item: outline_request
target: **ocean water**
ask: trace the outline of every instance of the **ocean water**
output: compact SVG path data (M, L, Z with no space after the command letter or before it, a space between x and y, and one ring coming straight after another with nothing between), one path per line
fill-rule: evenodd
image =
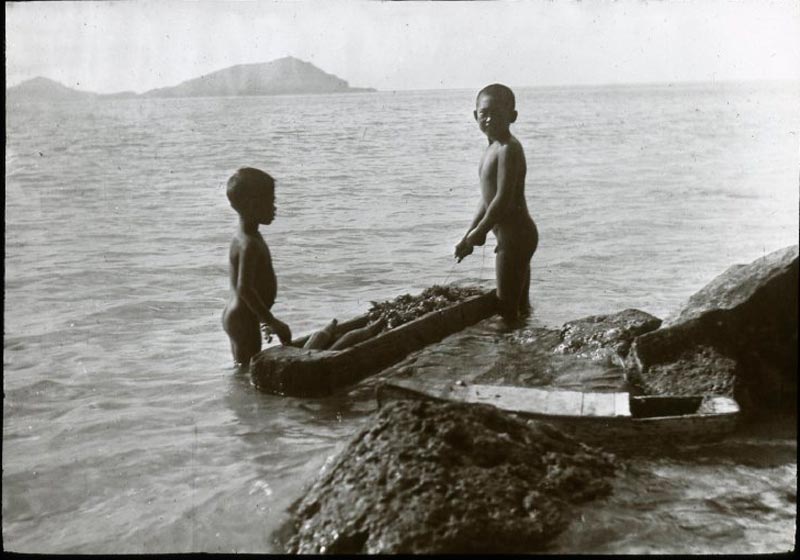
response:
M49 553L276 552L273 533L286 518L286 509L375 409L372 379L329 399L305 400L261 394L234 368L220 318L227 296L227 246L237 222L223 192L226 179L239 166L261 167L277 179L277 218L261 230L271 249L280 287L273 311L299 335L368 310L369 303L451 281L493 286L493 240L456 266L451 251L471 219L478 195L477 164L485 142L472 119L474 91L428 91L246 98L120 100L7 107L2 530L5 550ZM383 375L405 366L489 370L502 360L524 360L525 330L633 307L664 317L731 263L744 263L798 241L798 161L800 157L800 84L720 83L702 84L518 89L519 120L512 129L525 147L528 163L527 199L542 238L533 262L531 297L535 311L523 330L509 333L489 319L414 355ZM578 509L574 522L553 544L552 552L748 553L786 551L795 547L797 433L780 422L739 433L723 444L631 457L617 478L613 495ZM602 387L619 381L591 369L547 381L564 386Z

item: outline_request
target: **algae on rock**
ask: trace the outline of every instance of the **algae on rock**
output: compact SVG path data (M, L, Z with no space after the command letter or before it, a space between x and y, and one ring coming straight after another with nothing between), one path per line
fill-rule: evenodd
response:
M385 405L377 412L373 422L355 436L333 464L321 475L293 510L294 533L286 547L291 553L492 553L537 551L568 525L570 505L609 494L615 466L613 456L587 446L540 422L523 422L490 406L399 400Z

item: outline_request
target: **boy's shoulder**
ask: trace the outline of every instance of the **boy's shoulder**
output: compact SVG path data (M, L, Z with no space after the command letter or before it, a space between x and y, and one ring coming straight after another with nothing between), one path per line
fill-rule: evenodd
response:
M497 141L493 151L496 157L500 157L501 155L516 155L524 153L523 147L520 141L514 136L511 134L507 140L498 143Z
M238 231L232 236L231 245L235 246L241 250L261 250L266 244L265 242L259 233L252 234L240 231Z

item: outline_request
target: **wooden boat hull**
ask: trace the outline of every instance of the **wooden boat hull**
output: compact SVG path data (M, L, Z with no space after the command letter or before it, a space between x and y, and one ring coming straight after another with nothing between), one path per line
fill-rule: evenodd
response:
M497 313L498 307L495 292L491 290L483 294L471 297L444 309L432 312L341 351L311 350L301 348L308 337L297 339L291 345L271 347L257 354L251 361L251 376L256 387L269 393L301 397L323 397L374 374L399 361L409 354ZM368 318L366 314L339 325L340 333L367 325Z
M647 396L632 396L627 393L588 393L507 386L473 385L433 385L417 379L405 380L384 381L377 389L378 406L392 399L428 399L442 401L488 404L522 417L545 421L585 442L607 447L622 448L633 446L662 445L670 443L695 443L719 440L734 430L739 416L739 407L733 399L722 396L667 397Z

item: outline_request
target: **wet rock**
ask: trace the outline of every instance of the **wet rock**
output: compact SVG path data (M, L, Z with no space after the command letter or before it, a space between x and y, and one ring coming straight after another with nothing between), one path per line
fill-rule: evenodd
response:
M733 396L737 365L736 360L717 351L714 347L701 344L691 344L681 352L677 352L664 362L651 364L644 374L639 374L639 370L634 369L627 378L645 394L656 395L692 395L715 394Z
M354 437L330 467L324 470L293 511L294 534L286 546L289 553L476 553L531 552L539 549L568 525L570 505L609 494L614 468L613 457L571 439L546 424L520 421L490 406L416 401L394 401L383 406L369 425Z
M785 317L796 326L797 314L798 263L798 245L793 245L770 253L746 265L742 264L733 265L688 299L686 304L675 313L670 315L664 322L665 327L683 323L695 319L700 319L709 313L719 311L731 313L738 311L739 316L733 317L737 320L753 320L760 321L768 310ZM761 304L770 305L769 309L761 309Z
M661 328L637 337L631 349L628 364L630 381L651 393L687 394L701 392L734 395L744 410L796 407L797 381L798 245L776 251L749 264L731 267L690 298L686 305L667 320Z
M603 362L622 366L635 337L659 328L662 320L637 309L627 309L614 314L590 316L565 323L560 332L561 341L553 352L564 354L572 354L595 361Z

